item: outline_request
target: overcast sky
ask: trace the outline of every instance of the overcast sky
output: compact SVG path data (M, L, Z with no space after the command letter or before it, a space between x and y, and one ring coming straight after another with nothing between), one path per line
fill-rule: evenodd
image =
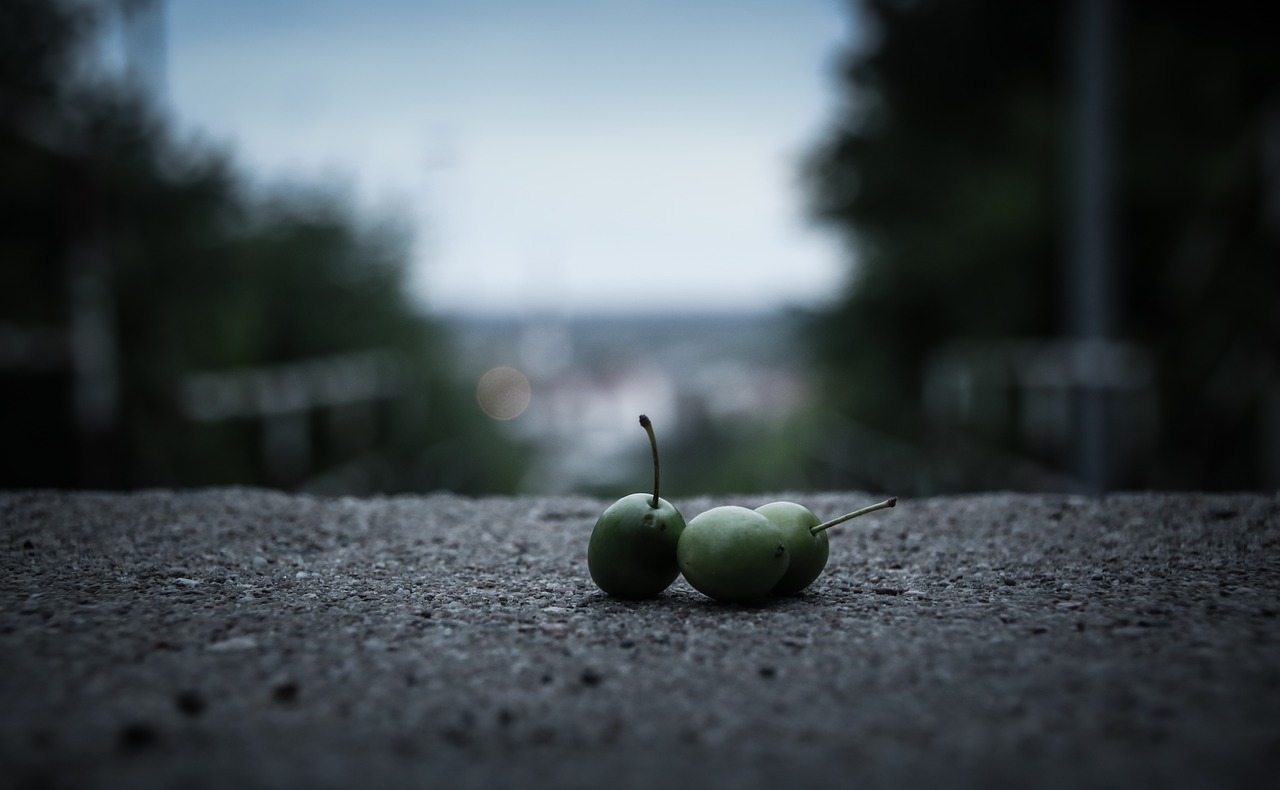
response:
M241 166L266 183L295 180L345 185L365 211L394 210L416 228L415 285L429 306L439 311L565 312L768 309L823 300L842 284L847 270L835 237L808 224L796 171L799 157L818 138L836 107L835 60L854 33L843 0L538 0L217 0L168 0L166 97L180 127L231 147Z

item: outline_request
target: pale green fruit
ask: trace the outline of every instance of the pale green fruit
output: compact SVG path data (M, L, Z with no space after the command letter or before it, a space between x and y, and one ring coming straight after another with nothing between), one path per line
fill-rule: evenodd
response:
M689 521L681 535L677 548L677 558L680 569L691 586L709 597L728 602L748 601L765 597L786 572L789 556L782 534L768 518L752 510L738 506L721 506L705 511Z
M677 509L664 499L657 499L658 507L654 508L651 494L637 493L626 496L609 506L598 519L593 529L588 546L588 568L593 581L606 593L619 598L636 599L653 597L664 591L679 574L676 556L677 542L686 524Z
M784 575L770 591L771 595L790 595L805 589L822 573L829 558L829 540L825 529L814 534L811 529L820 525L820 520L807 508L792 502L778 501L756 508L755 512L762 514L778 528L781 533L790 556L788 567Z
M822 572L829 558L829 541L826 533L828 529L844 522L875 511L896 506L897 497L892 498L821 523L809 509L792 502L783 501L770 503L757 508L756 512L765 516L779 529L790 555L790 562L787 571L771 591L771 595L791 595L808 587Z
M640 493L628 495L609 506L598 518L588 542L588 570L593 580L601 590L612 596L629 599L651 598L663 592L680 574L675 552L686 523L674 505L658 496L660 479L657 443L651 422L647 416L640 415L639 422L649 436L654 472L654 491L652 495Z

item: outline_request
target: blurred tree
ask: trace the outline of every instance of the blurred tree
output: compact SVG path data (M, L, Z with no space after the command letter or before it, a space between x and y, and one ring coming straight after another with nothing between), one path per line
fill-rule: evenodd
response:
M456 381L438 329L406 297L407 233L393 218L361 219L339 195L304 187L250 195L224 154L178 142L144 99L117 85L78 77L77 53L92 34L94 19L82 4L17 0L0 9L0 100L6 108L0 134L0 430L5 446L0 485L133 487L158 485L273 484L346 492L450 489L467 492L510 491L522 473L523 457L476 409L469 386ZM201 380L241 404L224 414L197 414L186 395ZM301 447L302 464L283 473L270 465L270 448L280 434ZM341 380L359 374L380 376L384 390L364 401L334 394L375 389L370 383Z
M810 474L817 485L889 487L902 492L1001 487L1069 487L1070 461L1060 447L1045 451L1029 438L1025 410L1032 393L1016 387L994 421L960 431L929 418L923 396L928 368L958 338L991 349L1008 340L1040 342L1067 335L1065 219L1070 178L1071 58L1075 56L1070 2L1029 3L868 0L854 5L869 32L866 45L848 53L841 74L845 105L806 165L816 215L847 239L853 273L842 301L810 322L832 421L820 433L827 450ZM1208 5L1133 0L1119 5L1115 97L1118 138L1116 185L1118 337L1143 347L1153 361L1156 401L1135 401L1130 413L1156 424L1152 443L1130 447L1117 486L1224 488L1275 485L1280 473L1265 461L1277 451L1277 234L1280 56L1255 5L1233 1Z
M75 440L72 420L71 383L65 338L52 328L68 326L68 287L65 280L66 240L63 231L72 208L60 184L77 177L78 154L60 132L59 109L66 95L65 75L74 67L75 56L91 22L82 7L32 0L15 0L0 5L0 399L0 439L5 445L0 457L0 478L68 485L73 480ZM39 415L57 410L65 419L44 421ZM28 450L20 459L18 447Z

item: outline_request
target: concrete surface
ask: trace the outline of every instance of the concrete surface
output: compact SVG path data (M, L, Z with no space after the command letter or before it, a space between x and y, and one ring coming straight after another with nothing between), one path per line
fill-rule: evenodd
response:
M828 571L804 595L759 606L725 606L706 599L681 580L656 601L626 604L601 595L591 582L584 562L589 531L606 502L584 498L466 498L449 495L361 500L312 498L236 489L120 495L0 492L0 784L7 788L524 787L636 788L893 787L1280 787L1280 495L1117 495L1099 499L999 494L908 501L834 530ZM712 505L794 498L826 518L878 500L868 493L674 500L688 518Z

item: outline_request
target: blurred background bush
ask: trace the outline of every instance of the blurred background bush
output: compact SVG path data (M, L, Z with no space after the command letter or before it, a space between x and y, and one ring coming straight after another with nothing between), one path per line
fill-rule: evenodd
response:
M847 8L863 35L843 55L834 78L842 102L800 168L815 219L846 243L849 277L832 305L741 315L432 315L408 294L412 225L405 216L360 212L340 189L295 183L254 190L226 151L181 137L139 84L85 68L85 54L112 16L142 13L155 3L5 0L0 22L0 486L104 488L244 484L329 493L420 491L624 493L647 485L648 450L636 414L655 414L669 495L858 488L912 495L987 489L1102 491L1122 488L1273 489L1280 487L1280 52L1253 4L1082 0L1030 3L865 0Z
M837 417L826 485L849 474L881 485L939 491L978 488L1276 488L1280 481L1280 51L1252 4L1089 0L1041 3L874 1L861 4L875 31L875 44L845 61L846 111L809 162L817 213L846 236L858 263L841 307L817 318L823 402Z
M4 106L0 145L0 427L3 485L108 488L250 484L333 491L509 491L521 477L524 453L473 407L470 386L455 379L439 326L409 303L405 290L408 232L394 217L359 217L342 195L317 186L291 185L250 193L230 157L210 147L181 141L135 82L105 79L83 68L84 54L111 14L131 13L129 5L13 0L0 11L0 101Z

